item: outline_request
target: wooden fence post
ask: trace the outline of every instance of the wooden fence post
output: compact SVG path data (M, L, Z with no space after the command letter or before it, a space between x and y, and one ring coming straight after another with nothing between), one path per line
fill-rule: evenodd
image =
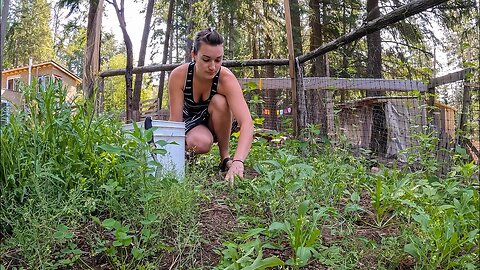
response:
M427 94L427 123L432 124L430 125L434 125L438 124L434 121L434 113L435 107L434 109L435 103L435 86L430 84L428 85L426 96Z
M459 125L456 134L457 135L459 144L465 147L465 137L464 137L466 130L467 117L469 113L470 105L471 101L470 84L470 80L469 76L465 76L464 81L463 96L462 107Z
M95 109L98 115L104 111L104 82L105 78L100 76L98 76L97 79L97 97L95 107Z
M299 136L301 131L306 128L307 124L307 117L306 96L304 82L303 78L304 78L303 66L296 57L295 62L295 73L296 93L297 107L294 109L298 112L296 113L297 121L297 127L296 136Z
M300 134L298 112L297 91L296 87L297 85L296 78L295 69L296 62L295 64L294 50L292 28L292 24L291 20L289 0L284 0L285 17L286 25L287 38L289 58L289 73L291 81L292 105L293 126L294 134L297 138Z

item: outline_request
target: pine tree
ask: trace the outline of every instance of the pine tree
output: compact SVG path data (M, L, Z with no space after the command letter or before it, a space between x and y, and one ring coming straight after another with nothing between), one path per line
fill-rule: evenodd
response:
M30 57L36 62L46 61L53 58L54 54L52 34L49 25L50 16L51 9L46 0L20 0L12 5L11 16L11 23L6 35L5 60L5 68L27 65Z

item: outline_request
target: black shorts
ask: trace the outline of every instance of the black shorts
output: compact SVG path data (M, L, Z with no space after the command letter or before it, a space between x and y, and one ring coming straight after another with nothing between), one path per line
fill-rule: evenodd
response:
M199 116L190 117L184 120L185 124L185 133L188 133L190 130L199 125L203 125L207 127L208 129L209 112L208 114L208 110L204 115L197 115ZM232 121L231 130L231 134L238 131L239 127L238 123L235 119ZM216 136L212 130L211 131L214 138L214 142L218 142Z

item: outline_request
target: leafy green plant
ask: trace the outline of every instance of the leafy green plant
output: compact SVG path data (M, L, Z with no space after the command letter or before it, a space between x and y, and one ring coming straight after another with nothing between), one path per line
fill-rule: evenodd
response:
M274 219L282 218L288 209L295 205L298 199L305 191L306 187L305 182L315 174L312 166L305 163L299 158L284 151L279 151L278 156L273 159L269 159L256 164L254 167L261 175L256 181L250 181L243 183L241 187L236 190L242 197L250 200L252 196L261 207L260 207L269 218Z
M349 201L345 207L345 210L344 210L346 214L357 214L355 217L358 215L359 212L365 210L359 205L360 199L360 195L357 191L351 192L347 190L345 192L348 196L349 194Z
M419 209L417 213L411 216L420 226L421 235L417 236L411 236L411 242L404 247L405 252L413 256L417 261L421 267L429 269L443 268L448 269L457 268L476 269L475 263L478 263L478 256L474 255L478 252L479 236L479 231L478 224L473 221L478 220L480 216L477 208L478 204L478 194L475 194L473 190L465 190L459 199L453 199L453 205L447 204L429 208L429 213Z
M225 249L221 251L222 259L215 269L234 270L246 269L253 270L260 270L284 265L284 262L278 258L274 256L263 258L263 249L267 247L269 248L273 248L273 246L267 243L262 243L259 236L266 229L260 228L256 228L250 230L239 238L240 243L230 241L224 244L225 245ZM251 240L254 236L255 238Z
M261 115L258 115L258 111L261 107L262 104L264 104L264 101L259 94L259 91L256 83L254 82L248 82L244 84L243 92L247 95L247 98L250 110L255 118L257 118Z
M112 218L106 219L101 222L97 217L92 218L103 227L112 233L115 239L110 243L107 241L101 240L97 240L97 243L95 252L97 253L105 252L114 264L118 266L136 266L141 265L142 260L147 258L154 253L155 250L150 249L151 247L150 243L159 235L151 229L151 225L152 225L158 222L158 217L154 214L149 214L141 221L142 227L138 233L135 231L130 229L130 225L123 225L118 221ZM161 246L161 247L165 249L170 249L166 246Z
M310 259L313 255L318 253L315 247L318 243L321 232L318 228L318 222L323 218L327 218L329 209L324 207L314 210L312 214L308 216L308 211L311 206L311 202L307 200L300 204L296 215L292 215L289 219L282 222L274 222L270 225L269 230L274 232L279 231L286 233L292 253L292 258L285 263L292 266L296 269L303 266L307 265Z
M57 266L72 266L76 261L80 259L80 257L84 252L81 251L73 241L74 235L72 232L70 232L67 226L63 224L59 224L56 231L54 235L55 239L61 244L65 244L68 246L61 250L59 255L56 255L61 259L57 262Z
M438 137L434 136L434 132L423 131L412 134L412 139L416 140L417 144L402 151L402 154L406 154L407 160L407 164L412 168L416 170L420 170L424 171L429 175L435 175L435 174L439 168L439 166L436 155L437 151Z
M376 177L375 188L373 189L368 188L370 192L372 199L371 203L375 213L371 213L374 217L374 224L370 224L378 228L382 228L388 225L391 220L395 217L395 213L392 213L392 193L391 186L388 186L381 177Z

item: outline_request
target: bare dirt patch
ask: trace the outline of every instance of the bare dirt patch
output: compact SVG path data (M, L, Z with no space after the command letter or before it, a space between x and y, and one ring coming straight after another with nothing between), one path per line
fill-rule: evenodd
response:
M198 255L201 265L206 266L212 266L218 263L220 256L215 251L216 249L220 249L227 236L231 233L236 230L237 226L236 218L234 212L225 204L228 194L218 194L212 201L201 203L200 207L199 222L198 224L200 232L204 240L201 246L201 249Z

